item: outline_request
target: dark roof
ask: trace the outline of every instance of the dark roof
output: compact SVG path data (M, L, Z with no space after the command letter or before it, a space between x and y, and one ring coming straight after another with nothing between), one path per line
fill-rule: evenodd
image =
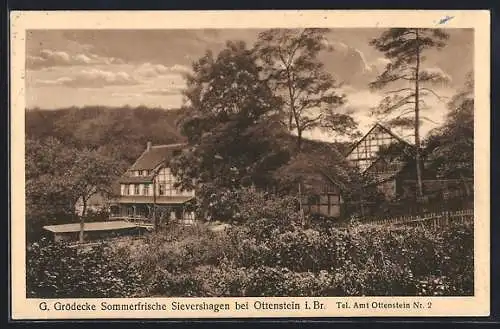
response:
M139 158L135 162L130 168L129 170L152 170L156 168L159 164L165 161L170 161L173 157L173 152L176 150L181 150L187 145L183 143L175 144L161 145L151 146L150 150L145 150Z
M407 163L403 161L396 161L388 162L382 157L380 157L372 163L364 172L365 176L369 177L372 181L383 182L393 178L401 173L406 167ZM377 171L373 172L372 169L375 168L380 161L384 161L387 167L381 171Z
M392 172L388 173L380 173L376 175L373 175L368 178L368 183L367 181L366 186L371 186L381 184L393 179L397 177L399 173L400 172Z
M104 231L126 229L135 228L137 225L124 221L109 221L107 222L92 222L84 224L84 231ZM56 233L61 233L80 232L80 223L72 223L70 224L65 224L45 226L43 228L46 230Z
M138 204L153 204L153 196L137 196L121 196L116 198L115 202L118 203L127 204L131 203ZM156 204L183 204L195 198L191 196L156 196Z
M275 175L280 180L289 182L299 180L305 185L313 187L319 187L319 184L326 179L343 190L348 189L352 169L348 160L344 157L335 144L321 141L309 140L304 139L303 147L301 152L293 156L288 163L280 168Z

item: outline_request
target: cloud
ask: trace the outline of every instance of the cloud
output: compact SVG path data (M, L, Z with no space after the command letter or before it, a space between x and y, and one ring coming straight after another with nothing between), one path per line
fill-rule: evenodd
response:
M146 94L160 96L181 96L183 89L184 91L184 87L178 86L173 86L173 87L158 89L149 90L145 92Z
M174 74L184 74L192 72L191 69L186 66L177 64L169 67L161 64L153 64L148 62L142 64L135 69L135 73L140 76L145 77L151 78L163 75Z
M370 64L372 69L373 70L377 72L377 73L381 73L385 70L387 65L392 62L390 60L384 57L380 57L376 59Z
M94 54L85 54L83 53L73 54L63 51L56 51L47 49L43 49L36 55L28 55L26 59L26 68L35 70L49 67L83 65L92 65L103 64L107 65L112 64L124 64L123 60L112 57L104 57Z
M135 97L140 97L145 96L141 93L137 92L112 92L111 95L113 97L123 98L124 97L132 97L137 98Z
M334 75L339 80L345 84L352 86L358 89L367 89L370 82L374 81L378 75L385 71L386 67L391 61L387 58L379 56L368 60L364 53L359 49L351 46L345 43L334 40L328 40L327 45L333 51L321 53L320 58L325 64L326 69ZM422 76L435 83L439 83L444 84L452 82L452 77L444 70L439 65L431 64L433 67L422 68Z
M327 70L333 74L339 80L350 85L360 87L366 87L371 80L376 76L377 72L372 64L368 62L363 52L342 42L331 40L327 42L332 51L322 53L320 58L325 64Z
M430 67L428 68L424 68L421 72L420 74L423 79L426 79L434 83L442 83L444 84L453 82L452 81L452 77L446 72L442 69L438 67Z
M84 70L71 77L62 77L52 80L38 80L37 83L41 85L58 85L76 88L99 88L107 86L114 86L135 85L140 83L127 73L122 71L118 72L114 72L95 69L91 69L89 70Z

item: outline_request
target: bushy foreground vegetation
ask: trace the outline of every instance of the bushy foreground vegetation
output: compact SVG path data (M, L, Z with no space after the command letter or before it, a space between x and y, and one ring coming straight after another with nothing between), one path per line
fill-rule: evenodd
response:
M454 225L436 230L420 227L401 227L373 225L353 225L345 229L303 228L292 223L287 225L267 219L261 219L218 232L212 232L203 227L170 227L163 234L149 235L134 243L123 243L119 245L104 245L84 250L71 249L67 246L42 243L33 244L28 248L27 267L28 297L105 297L158 296L313 296L438 295L473 295L473 229L469 224Z

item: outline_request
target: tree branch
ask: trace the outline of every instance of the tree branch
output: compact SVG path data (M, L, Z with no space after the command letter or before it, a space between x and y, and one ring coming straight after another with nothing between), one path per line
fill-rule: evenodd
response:
M426 91L431 93L439 99L437 100L443 101L441 100L446 99L449 97L442 96L436 93L436 92L431 89L427 88L421 88L422 91Z
M409 91L413 91L413 89L411 88L402 88L402 89L387 91L386 90L385 94L400 93L398 92Z
M435 124L438 125L439 123L427 117L421 116L421 119L423 119L427 121Z
M300 126L302 130L304 130L309 127L315 124L319 121L321 120L322 116L321 114L316 117L317 118L309 119L304 119L301 124Z
M289 60L287 63L287 66L288 68L291 64L293 58L296 52L299 48L300 47L302 38L306 30L307 29L303 29L301 33L298 38L298 40L296 46L292 51L290 55Z

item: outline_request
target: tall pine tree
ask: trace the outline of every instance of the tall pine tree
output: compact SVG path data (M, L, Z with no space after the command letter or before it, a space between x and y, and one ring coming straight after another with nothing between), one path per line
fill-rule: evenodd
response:
M431 96L442 98L430 86L445 82L447 77L438 70L424 69L422 65L425 60L424 53L430 49L440 49L445 46L445 41L450 36L442 30L438 29L408 28L392 28L382 33L379 37L372 40L370 44L383 53L390 61L383 72L369 85L373 89L386 89L389 85L396 89L387 91L385 96L376 110L375 114L387 117L395 114L387 123L392 126L396 126L408 128L412 127L414 131L415 145L416 150L415 154L417 186L417 198L423 198L420 127L422 118L421 111L426 107L424 98Z

